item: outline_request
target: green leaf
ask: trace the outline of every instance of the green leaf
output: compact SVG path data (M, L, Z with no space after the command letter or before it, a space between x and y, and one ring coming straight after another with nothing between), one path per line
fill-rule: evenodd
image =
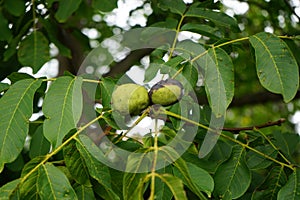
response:
M0 93L5 91L9 89L10 85L6 83L0 83Z
M39 199L39 195L37 185L38 178L39 176L37 168L35 171L31 172L34 168L44 160L44 157L35 157L27 163L26 164L23 169L22 172L21 177L23 178L29 174L27 173L31 173L23 183L21 184L20 189L20 194L23 200L24 199Z
M0 16L0 28L1 32L0 41L9 41L12 37L12 33L8 26L8 21L3 15L1 11Z
M99 10L99 11L104 12L109 12L113 10L113 9L117 7L117 0L93 0L92 7Z
M24 15L25 9L25 2L22 0L15 0L13 1L9 0L5 0L4 2L4 6L7 11L8 9L8 12L15 16L17 16L17 17L22 15L23 13Z
M215 39L219 39L223 36L221 32L219 29L203 24L187 23L188 24L184 24L181 28L181 31L190 31L201 34L202 35Z
M181 0L160 0L157 5L159 7L163 10L169 10L173 13L177 13L178 14L183 15L184 11L185 13L186 7L185 3Z
M277 197L278 200L296 200L300 199L300 169L298 168L296 168L293 173L289 176L288 181L280 190Z
M281 187L287 182L287 178L283 167L277 166L273 168L272 169L265 180L255 191L252 196L252 199L259 199L263 200L265 199L272 200L276 200L277 198L277 194Z
M123 177L123 194L124 200L133 200L138 199L142 200L143 199L144 185L148 180L150 177L150 175L147 179L145 172L149 172L151 170L149 166L151 166L151 160L152 158L151 153L149 153L148 149L141 149L133 153L128 157L128 161L126 167L126 172Z
M59 77L53 82L45 96L42 109L46 119L44 122L44 134L46 138L50 141L54 148L57 148L61 144L64 137L71 129L75 128L79 119L81 115L82 109L82 93L81 89L82 79L83 78L79 77L74 78L65 76L66 77Z
M173 196L172 192L169 188L167 184L164 183L161 179L157 178L155 178L155 196L157 200L171 200ZM170 165L168 166L156 171L157 174L173 174L171 165Z
M59 6L57 12L55 13L55 17L58 21L58 22L62 23L67 21L67 20L72 14L74 12L78 9L80 4L81 4L82 0L60 0L59 2Z
M299 148L300 140L300 135L295 133L287 133L279 131L275 131L274 130L273 135L275 139L274 143L286 156L292 160L292 156L293 154L297 149L298 146Z
M219 12L204 8L191 7L185 14L186 17L193 17L202 18L213 22L214 23L218 26L226 27L235 32L239 32L239 28L236 20L222 12Z
M101 162L104 158L105 159L103 154L101 150L85 135L79 135L79 140L76 140L76 146L81 155L84 159L86 165L88 169L90 176L96 180L104 187L103 196L106 199L110 199L114 200L119 198L114 192L111 185L111 178L110 173L108 168L105 164Z
M49 43L46 37L42 33L38 31L34 31L22 41L21 40L20 46L18 50L18 58L20 63L25 66L29 66L33 68L33 73L37 73L40 68L50 59L49 54Z
M201 188L198 188L198 187L191 175L188 167L185 161L181 158L179 156L175 150L168 146L162 146L164 147L160 148L160 154L162 154L166 155L166 160L170 162L171 161L175 161L174 164L174 165L180 173L183 181L188 188L192 191L201 199L205 198L205 197L201 192ZM211 184L210 182L209 185Z
M44 137L43 132L43 126L39 126L36 130L33 136L32 137L30 144L29 155L31 159L38 156L45 155L50 152L50 145L51 145L48 140Z
M76 142L75 141L71 141L70 143L66 145L63 149L64 159L66 165L69 171L72 176L76 181L78 183L82 185L91 186L91 184L89 178L89 173L87 167L85 163L85 159L82 156L78 150L76 146Z
M190 175L191 180L199 190L205 192L210 198L213 191L214 187L214 181L213 179L208 172L201 168L191 163L187 162L186 163L186 167L187 165L188 172ZM186 180L183 175L179 172L179 170L175 168L174 174L178 177L182 179L187 186Z
M76 193L73 189L64 173L53 165L49 163L47 163L39 167L38 172L38 179L37 186L39 193L40 198L43 199L77 199Z
M110 78L104 78L102 79L101 80L100 86L101 88L101 92L102 104L104 108L111 108L111 99L112 93L115 87L115 82Z
M299 76L297 63L289 48L284 41L277 37L269 33L262 32L252 36L249 39L251 44L255 50L256 64L257 74L261 84L268 90L274 93L278 94L282 94L284 102L288 102L292 100L295 96L298 89L299 83Z
M251 150L248 154L247 152L247 164L250 169L265 169L273 163L272 161L252 151ZM257 150L273 158L276 158L278 151L274 149L271 145L264 145L262 146L256 146L256 150Z
M218 117L223 116L225 113L227 108L231 102L233 98L234 94L234 77L233 66L232 62L230 58L226 52L220 48L210 48L206 54L197 61L204 70L205 75L204 76L205 89L207 94L208 99L213 113Z
M249 169L246 164L245 159L245 152L243 147L237 145L232 148L232 154L230 158L219 166L214 176L215 186L215 190L216 194L222 198L226 195L230 195L232 199L236 199L244 194L248 188L251 182L251 174Z
M24 144L29 128L29 119L32 114L33 105L32 104L34 95L37 89L40 87L42 80L26 79L13 84L10 88L4 95L0 100L0 111L1 115L0 122L0 172L2 171L5 163L10 163L16 159L23 148Z
M96 199L94 195L94 192L92 188L90 187L88 187L83 185L79 185L75 187L74 188L74 189L78 198L78 199L83 200L91 200Z
M42 26L46 29L49 40L55 44L59 50L59 52L60 54L69 58L71 58L71 50L65 46L59 41L58 36L59 35L57 27L53 21L50 21L50 19L39 19L39 21L44 25Z
M17 186L19 185L20 181L20 179L17 179L7 183L0 188L0 199L3 200L10 200L11 195L13 195Z
M187 199L187 197L184 189L183 184L181 179L176 177L169 174L155 174L155 176L156 176L162 180L169 188L172 192L174 196L175 200L182 200Z

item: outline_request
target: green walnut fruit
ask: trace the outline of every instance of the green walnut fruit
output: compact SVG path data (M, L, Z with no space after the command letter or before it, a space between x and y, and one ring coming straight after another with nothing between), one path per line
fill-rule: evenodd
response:
M182 84L178 81L173 79L166 79L168 80L164 80L160 81L153 86L149 92L149 96L152 103L155 104L159 104L163 106L168 106L173 104L179 101L181 98L183 94L183 88Z
M125 115L129 114L133 115L137 115L141 113L141 111L145 109L149 104L149 100L148 91L142 86L136 84L128 83L130 84L125 84L118 86L117 87L114 91L112 95L112 105L113 109Z

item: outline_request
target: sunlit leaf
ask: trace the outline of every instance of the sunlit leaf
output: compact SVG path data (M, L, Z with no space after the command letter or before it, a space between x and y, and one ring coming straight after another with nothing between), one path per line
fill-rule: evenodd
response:
M55 14L55 18L61 23L65 22L71 16L73 12L77 10L82 0L60 0L59 2L59 6L57 12Z
M229 105L234 95L234 78L233 65L231 59L225 51L219 48L210 48L206 54L197 61L203 69L205 74L204 77L204 82L207 95L213 113L218 117L223 116L225 113L226 109Z
M187 198L183 185L182 180L176 177L169 174L156 174L156 176L162 180L168 187L172 192L172 193L174 196L175 200L182 200L187 199Z
M26 79L13 84L10 88L4 95L0 100L0 111L1 115L0 120L0 172L2 171L5 163L10 163L16 159L23 148L26 137L29 129L29 125L28 121L32 114L33 98L36 91L40 86L42 81L40 80Z
M83 78L79 77L74 78L66 76L57 78L52 84L47 92L44 100L42 109L46 119L44 122L44 134L46 138L50 141L54 148L58 147L61 144L64 137L71 129L76 128L77 123L81 115L82 109L82 93L81 89L82 79Z
M239 145L235 145L232 150L232 154L230 158L219 166L214 176L215 186L215 191L218 196L223 197L227 195L230 195L232 199L236 199L244 194L248 188L251 182L251 174L249 169L246 164L245 159L245 149Z
M9 197L14 193L16 188L20 182L20 179L16 179L12 181L7 183L0 188L0 199L3 200L8 200L12 199Z
M50 59L49 52L49 43L47 39L43 34L43 33L38 31L34 31L28 36L23 40L21 42L18 51L18 56L19 62L25 66L29 66L33 68L33 73L37 73L40 68Z
M101 92L102 104L104 108L111 108L111 99L113 91L115 87L115 84L113 80L109 78L103 78L101 81L100 85L101 89Z
M124 200L128 200L143 199L143 188L144 184L149 180L146 177L146 172L150 171L151 170L149 166L151 165L151 157L147 149L141 149L131 154L128 158L128 162L126 167L126 171L129 171L124 174L123 181L123 190Z
M38 175L37 186L41 199L77 199L76 193L75 192L71 186L65 174L53 165L49 163L48 163L41 165L38 170Z
M286 185L283 186L280 190L277 197L278 200L295 200L300 199L300 169L298 168L296 168L292 174L288 177L288 181L287 181Z
M289 48L284 41L277 37L269 33L263 32L252 36L249 39L251 44L255 50L256 65L257 73L259 79L262 86L273 93L282 94L284 102L290 102L295 96L298 89L299 83L299 77L298 66L296 61Z

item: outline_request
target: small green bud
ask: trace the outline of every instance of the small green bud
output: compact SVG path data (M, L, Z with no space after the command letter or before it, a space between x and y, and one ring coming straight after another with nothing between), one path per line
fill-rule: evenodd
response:
M183 88L182 84L178 81L173 79L166 79L168 80L164 80L160 81L153 86L149 92L149 96L152 103L155 104L159 104L163 106L166 106L171 105L179 101L181 98L183 94Z
M114 91L112 95L112 105L113 109L121 113L126 115L128 114L137 115L141 113L141 111L145 109L149 104L149 99L147 89L142 86L136 84L130 83L129 84L125 84L118 86L117 87Z

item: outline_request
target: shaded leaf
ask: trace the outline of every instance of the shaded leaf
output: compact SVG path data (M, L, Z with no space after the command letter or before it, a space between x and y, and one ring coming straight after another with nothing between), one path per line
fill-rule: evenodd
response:
M21 40L20 46L18 50L18 58L20 63L25 66L29 66L33 68L33 73L37 73L40 68L50 59L49 54L49 46L47 38L42 33L38 31L34 31L22 41Z
M76 142L75 141L71 141L63 148L64 160L67 167L73 179L75 179L77 183L81 184L83 186L91 186L91 184L89 178L89 173L87 167L85 163L85 159L82 156L78 150L76 146Z
M272 161L252 151L251 150L248 154L247 152L247 164L250 169L265 169L273 163ZM271 145L264 145L262 146L257 146L256 149L257 150L275 159L278 153Z
M0 120L0 172L2 171L5 163L10 163L16 159L23 148L24 144L29 128L29 119L32 114L33 105L32 105L34 95L37 89L40 87L42 80L26 79L13 84L10 88L4 95L0 100L0 111L1 115Z
M299 148L300 140L300 135L295 133L287 133L279 131L275 131L274 130L273 135L275 139L274 143L286 156L292 160L292 156L293 154L297 149L298 146Z
M244 194L248 188L251 182L251 175L250 171L247 166L245 160L245 152L243 147L237 145L232 148L232 154L230 158L219 166L214 176L215 186L215 193L221 198L227 195L231 196L232 199L236 199Z
M171 12L176 13L181 15L185 12L186 8L186 7L185 3L181 0L161 0L159 1L157 6L164 10L170 10Z
M185 14L186 17L194 17L201 18L212 21L214 23L218 26L227 27L225 28L230 28L230 30L237 32L239 32L239 28L236 20L222 12L219 12L204 8L191 7Z
M31 159L38 156L45 155L50 152L50 145L51 145L49 141L44 137L43 132L43 126L39 126L36 130L33 136L32 137L30 144L29 155Z
M117 0L94 0L92 4L92 7L101 11L102 12L107 12L111 11L115 8L117 7Z
M173 197L172 191L169 189L168 185L164 183L161 179L157 178L155 178L155 196L157 200L171 200ZM172 174L172 169L171 165L169 166L168 166L156 171L157 174Z
M53 82L45 96L42 109L46 119L44 122L44 134L46 138L50 141L54 148L57 148L61 144L64 137L71 129L75 128L79 119L81 115L82 109L82 93L81 89L82 79L83 78L79 77L74 78L65 76L66 77L59 77Z
M1 32L0 41L9 41L12 37L12 33L8 26L8 21L3 15L1 11L0 16L0 28Z
M110 199L114 200L119 198L114 192L111 185L111 178L110 173L108 168L105 164L101 162L105 159L103 154L101 150L85 135L79 135L79 140L76 140L76 146L81 155L84 159L86 165L88 169L90 176L92 177L100 183L104 188L102 195L104 195L102 197L106 199Z
M9 84L5 83L0 83L0 93L6 91L4 90L8 90L10 86Z
M20 182L20 179L17 179L7 183L0 188L0 199L3 200L10 200L11 194L12 196L15 192L16 187L17 187Z
M222 37L222 33L216 28L203 24L187 23L181 27L182 32L183 31L190 31L198 33L202 35L216 39L220 39Z
M20 15L24 14L25 10L25 2L22 0L16 0L12 1L10 0L5 0L4 3L4 5L5 9L13 15L16 16L22 16Z
M187 197L184 189L183 184L181 179L176 177L169 174L155 174L155 176L156 176L162 180L169 188L172 192L173 195L176 200L182 200L187 199Z
M43 199L77 199L76 193L73 189L64 173L53 165L49 163L48 163L41 165L38 170L38 179L37 186L39 194L42 200Z
M88 187L83 185L79 185L74 188L74 189L77 196L79 200L91 200L95 199L94 192L92 188L90 187Z
M288 102L294 98L298 89L299 83L299 76L297 63L289 48L284 41L277 37L269 33L262 32L252 36L249 39L251 44L255 50L256 64L257 74L261 84L268 90L274 93L278 94L282 94L284 102Z
M296 168L292 174L288 177L288 181L280 190L277 197L278 200L296 200L300 199L300 169L298 168Z
M261 200L269 199L267 200L276 200L277 198L277 194L281 187L287 182L287 178L283 167L277 166L273 168L272 169L265 180L255 191L252 196L252 199L258 200L262 199Z
M57 12L55 14L55 18L61 23L65 22L71 16L73 12L77 10L82 0L60 0L59 2L59 6Z
M43 26L46 30L50 41L53 42L58 49L60 54L69 58L71 58L71 50L65 46L59 41L58 36L59 34L57 28L54 24L55 23L49 20L51 19L39 19L43 25Z

